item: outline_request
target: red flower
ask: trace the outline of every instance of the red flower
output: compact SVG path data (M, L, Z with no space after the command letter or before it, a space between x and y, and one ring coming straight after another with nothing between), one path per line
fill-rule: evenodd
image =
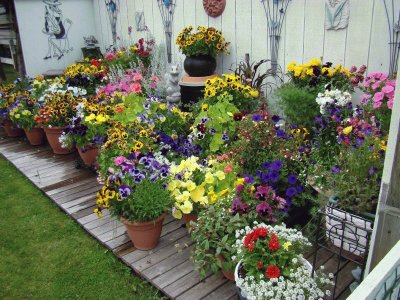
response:
M280 245L277 237L274 233L271 235L271 239L268 244L269 249L271 249L273 251L277 251L280 247Z
M280 276L281 272L279 268L277 266L273 265L269 265L266 270L265 275L266 277L270 279L274 278L278 278Z
M256 263L256 268L258 269L262 269L263 267L263 263L260 261Z

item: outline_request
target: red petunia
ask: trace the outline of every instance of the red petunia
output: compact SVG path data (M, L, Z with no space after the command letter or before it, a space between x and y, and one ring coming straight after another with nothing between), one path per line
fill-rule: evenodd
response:
M277 266L273 265L269 265L266 270L265 275L266 277L270 279L274 278L278 278L280 276L281 272L279 268Z

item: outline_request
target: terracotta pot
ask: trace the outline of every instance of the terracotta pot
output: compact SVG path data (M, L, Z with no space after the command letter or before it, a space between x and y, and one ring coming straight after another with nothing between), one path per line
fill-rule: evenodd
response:
M53 153L58 154L68 154L74 151L72 150L62 148L59 139L64 129L63 127L45 127L44 130L46 134L47 139L53 151Z
M216 68L216 60L214 57L207 55L199 55L197 56L187 56L184 61L184 69L189 76L194 77L200 77L212 75L215 72Z
M22 129L15 127L13 123L9 120L4 120L4 128L7 136L10 137L18 137L23 136L24 132Z
M183 221L187 224L191 222L189 221L197 222L197 218L198 218L197 214L191 213L189 214L183 214L182 217Z
M227 271L223 269L221 269L221 271L226 279L230 280L231 281L235 281L235 274L234 270L230 271ZM220 260L223 264L225 261L225 260L223 256L219 255L215 257Z
M98 152L98 151L97 147L90 147L83 149L81 147L77 146L78 154L79 152L80 157L86 166L91 166L95 164Z
M25 129L24 129L26 136L31 145L40 145L44 144L45 140L45 134L42 128L33 128L29 130Z
M158 245L161 235L162 225L165 217L165 213L155 220L147 222L139 223L134 222L130 222L122 218L122 221L126 227L127 233L131 240L135 248L142 250L149 250L154 248Z

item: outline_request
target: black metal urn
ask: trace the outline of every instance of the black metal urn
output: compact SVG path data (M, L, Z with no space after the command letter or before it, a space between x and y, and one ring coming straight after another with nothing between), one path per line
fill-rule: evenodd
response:
M207 55L199 55L197 56L186 56L186 57L184 61L184 69L189 76L194 77L199 77L208 76L213 75L216 69L216 60L214 57Z

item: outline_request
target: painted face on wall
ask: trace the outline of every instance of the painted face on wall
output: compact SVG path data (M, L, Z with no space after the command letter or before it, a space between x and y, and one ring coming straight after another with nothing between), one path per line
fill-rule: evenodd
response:
M216 17L220 16L223 12L225 8L226 2L226 0L203 0L203 6L207 14L212 17Z

